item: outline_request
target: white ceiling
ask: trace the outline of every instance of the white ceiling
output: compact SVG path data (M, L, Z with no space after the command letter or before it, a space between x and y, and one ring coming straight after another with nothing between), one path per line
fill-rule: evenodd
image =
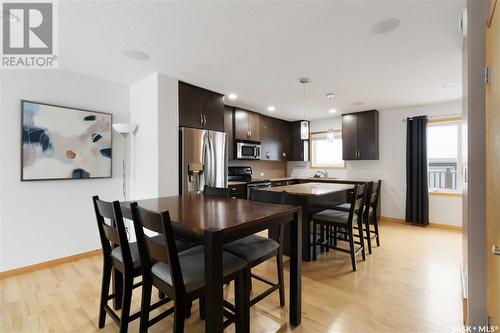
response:
M378 109L443 102L461 98L461 57L462 39L458 27L459 16L465 5L463 1L403 1L255 2L59 2L59 68L129 85L155 71L225 94L238 93L237 105L265 113L268 105L276 105L274 115L289 119L301 119L304 115L310 119L327 117L329 108L326 93L333 92L337 95L334 101L337 114L374 108ZM405 21L399 29L385 34L372 34L371 29L378 21L399 16ZM140 50L152 56L148 61L133 60L123 55L124 50ZM297 78L307 76L312 80L306 89L306 99ZM442 88L442 84L454 82L456 87ZM352 106L357 102L366 102L361 106Z

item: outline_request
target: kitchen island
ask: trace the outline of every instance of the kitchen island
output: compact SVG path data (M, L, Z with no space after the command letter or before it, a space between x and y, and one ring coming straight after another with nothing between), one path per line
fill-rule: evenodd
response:
M306 261L311 261L311 243L310 220L312 215L322 210L327 209L346 202L347 198L347 192L353 188L354 184L335 184L320 182L309 182L258 189L260 191L285 192L287 195L286 200L286 204L301 206L302 210L302 259ZM285 225L285 234L283 248L284 254L288 256L291 252L290 250L295 245L288 243L290 231ZM272 238L276 238L275 231L270 230L268 235Z

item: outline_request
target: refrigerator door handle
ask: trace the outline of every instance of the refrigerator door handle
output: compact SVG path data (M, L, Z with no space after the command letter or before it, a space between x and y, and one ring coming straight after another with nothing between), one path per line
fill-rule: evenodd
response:
M213 148L212 141L210 135L210 131L206 138L205 147L205 163L207 167L206 166L205 179L205 185L212 186L213 180L213 174L214 170L213 161Z

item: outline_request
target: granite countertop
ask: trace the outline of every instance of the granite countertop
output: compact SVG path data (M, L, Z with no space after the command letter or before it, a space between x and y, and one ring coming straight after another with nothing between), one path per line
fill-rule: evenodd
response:
M296 184L292 185L280 186L259 189L259 190L275 192L286 192L290 194L308 196L318 196L349 190L353 188L353 185L345 184L335 184L320 182L310 182L308 183Z
M318 178L301 176L303 177L290 177L268 178L253 178L252 181L268 181L273 182L278 181L301 180L314 181L319 183L338 182L368 182L372 181L375 182L379 179L363 179L359 178L353 179L348 179L336 178L324 177ZM228 181L228 185L238 185L247 184L250 182L242 181Z
M282 181L295 180L299 178L295 177L282 177L280 178L272 178L271 181Z
M228 185L245 185L248 183L245 181L228 181Z

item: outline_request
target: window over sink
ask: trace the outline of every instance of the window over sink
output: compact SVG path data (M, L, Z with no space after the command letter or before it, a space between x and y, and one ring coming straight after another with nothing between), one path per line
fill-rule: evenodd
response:
M330 135L325 131L311 133L311 168L334 168L345 169L345 163L342 157L342 130L335 130Z

